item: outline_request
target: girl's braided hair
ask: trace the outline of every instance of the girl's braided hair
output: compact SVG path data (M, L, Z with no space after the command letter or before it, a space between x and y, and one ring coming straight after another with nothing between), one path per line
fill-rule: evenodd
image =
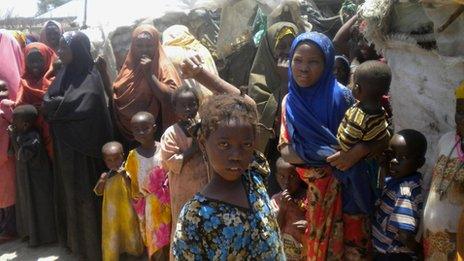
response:
M201 120L201 126L199 135L206 139L210 136L210 134L217 130L220 122L229 122L232 120L240 120L249 123L253 128L255 134L256 134L258 123L258 113L255 105L250 103L241 95L222 94L220 95L216 95L208 98L204 104L200 108L199 112Z

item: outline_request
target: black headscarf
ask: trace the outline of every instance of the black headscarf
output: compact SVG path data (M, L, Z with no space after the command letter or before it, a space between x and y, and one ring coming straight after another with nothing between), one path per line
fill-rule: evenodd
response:
M112 127L108 110L105 98L104 89L100 75L98 71L94 66L93 60L90 51L90 42L87 36L80 32L68 32L63 35L63 39L70 48L73 55L73 61L61 70L54 81L49 88L44 98L44 110L47 119L51 125L54 139L59 139L66 144L79 152L92 157L101 158L101 148L104 144L112 139Z

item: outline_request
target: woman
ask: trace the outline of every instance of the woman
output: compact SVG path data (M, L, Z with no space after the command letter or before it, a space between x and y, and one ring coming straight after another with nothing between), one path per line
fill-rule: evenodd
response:
M464 124L464 82L456 91L456 112L455 116L456 126L456 130L446 134L440 139L438 146L438 159L434 167L431 186L424 210L424 232L423 236L425 260L456 260L457 256L457 237L459 238L463 231L458 230L459 220L461 213L464 209L464 148L463 144Z
M52 82L54 78L53 74L53 64L58 58L53 50L44 44L42 43L33 43L26 46L25 50L26 66L26 70L20 82L20 87L18 96L16 101L16 105L30 104L36 107L40 113L40 111L45 93ZM40 114L37 120L37 127L41 134L49 156L53 155L52 141L49 130L49 126L44 120L42 114Z
M218 76L218 74L215 62L211 54L207 48L191 34L186 26L182 25L173 25L165 30L162 35L163 41L163 45L167 55L171 60L179 73L181 64L185 58L186 58L192 53L196 53L203 59L205 69ZM184 83L191 87L196 89L204 96L210 96L211 92L206 87L202 86L192 79L183 79Z
M16 232L15 223L15 211L14 207L15 201L15 159L8 153L9 149L9 137L7 129L11 121L11 117L13 102L16 98L18 90L20 78L23 68L23 56L21 48L14 38L5 31L0 31L0 122L0 242L8 240L15 236Z
M58 52L64 67L49 88L44 98L44 114L50 125L54 143L55 161L55 192L58 228L60 241L66 244L72 251L87 260L96 260L101 259L100 238L100 208L97 199L92 190L104 168L101 156L101 149L104 144L112 139L112 127L100 75L94 65L90 52L90 42L87 36L80 32L67 32L62 36Z
M59 46L60 39L64 32L62 25L58 22L53 20L48 20L44 25L41 31L40 37L40 41L48 46L53 50L56 52L58 50Z
M275 128L280 120L280 105L282 98L286 93L287 85L287 77L288 67L283 66L288 59L291 44L298 32L297 28L294 24L286 22L280 22L269 27L266 37L262 40L258 49L250 74L248 95L255 100L260 118L259 122L269 129L273 129L277 135L280 128ZM272 141L273 136L271 132L261 132L257 141L257 148L259 151L266 152L267 157L275 151L276 143L271 143L272 147L268 147L270 141Z
M334 50L331 40L324 35L317 33L304 33L294 40L291 51L291 62L289 70L289 93L282 102L282 120L280 141L278 148L286 161L297 166L297 171L300 176L308 185L307 195L308 205L307 212L308 260L318 260L350 258L352 253L348 253L344 256L344 244L351 243L360 250L353 255L362 255L368 259L368 248L360 242L369 242L368 228L356 230L351 229L353 220L349 219L345 220L342 210L341 188L339 181L335 178L334 171L328 163L341 170L347 170L368 154L372 150L365 144L359 144L346 153L334 151L333 147L338 145L335 135L346 110L350 107L354 100L349 90L337 82L333 73L334 59ZM346 221L350 222L349 226L343 227ZM355 219L354 225L360 226Z
M125 142L125 149L133 149L135 146L130 127L130 123L132 116L138 112L143 111L149 112L155 116L158 125L157 132L158 140L166 128L175 123L175 118L171 103L171 95L174 89L178 87L181 82L176 70L173 65L166 56L163 48L160 43L160 37L158 32L152 25L141 25L134 30L130 49L125 62L118 76L113 85L114 91L114 112L117 124Z

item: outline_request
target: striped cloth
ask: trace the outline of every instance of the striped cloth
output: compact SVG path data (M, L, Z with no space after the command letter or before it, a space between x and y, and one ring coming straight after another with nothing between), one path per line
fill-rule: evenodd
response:
M347 151L357 143L363 141L369 141L382 140L385 136L389 135L388 129L388 124L386 112L382 109L381 113L373 115L368 114L361 109L359 102L346 111L345 115L339 127L337 137L342 150Z
M372 232L374 248L381 253L402 253L413 254L413 252L405 247L398 239L399 230L406 231L412 233L417 233L422 206L421 173L417 173L400 179L387 178L385 184L379 206L375 214L375 218L373 222L373 228Z

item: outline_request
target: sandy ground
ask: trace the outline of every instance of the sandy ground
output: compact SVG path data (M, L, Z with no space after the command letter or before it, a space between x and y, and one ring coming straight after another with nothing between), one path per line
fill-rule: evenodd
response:
M0 261L16 260L19 261L33 261L38 260L42 261L63 260L70 261L79 260L76 257L66 252L66 250L56 244L31 248L27 246L27 243L20 240L17 240L6 243L0 245Z
M20 261L52 261L56 260L71 261L77 261L78 259L76 256L69 253L63 248L55 244L50 245L31 248L27 246L27 243L20 240L16 240L4 244L0 244L0 261L7 261L11 260ZM146 259L144 256L140 257L131 257L122 255L120 259L122 261L145 261Z

